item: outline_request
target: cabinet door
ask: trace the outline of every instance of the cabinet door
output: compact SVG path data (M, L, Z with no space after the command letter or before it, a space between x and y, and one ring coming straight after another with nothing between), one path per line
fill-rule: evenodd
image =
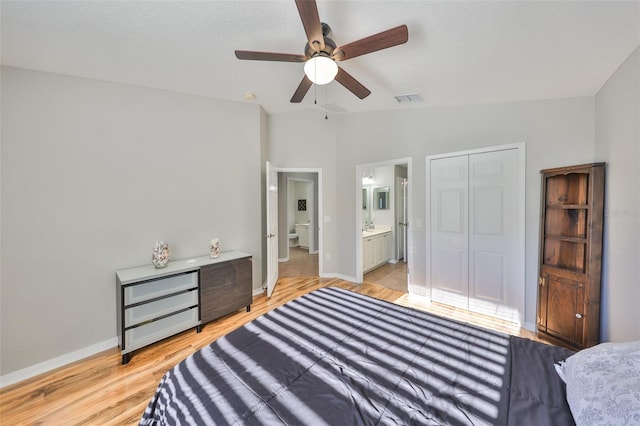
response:
M363 271L369 270L374 264L375 259L374 258L374 242L372 236L367 238L363 239Z
M252 300L252 275L251 258L244 258L205 266L200 269L201 309L201 323L205 323L228 314L251 304Z
M384 251L383 260L384 262L388 262L391 258L391 233L388 233L383 235L383 253Z
M547 333L570 343L582 345L582 334L584 319L583 305L584 297L584 286L582 282L549 274L543 275L547 289L547 314L546 323Z
M389 241L390 243L389 233L385 233L376 237L375 264L377 265L385 262L390 259L390 250Z

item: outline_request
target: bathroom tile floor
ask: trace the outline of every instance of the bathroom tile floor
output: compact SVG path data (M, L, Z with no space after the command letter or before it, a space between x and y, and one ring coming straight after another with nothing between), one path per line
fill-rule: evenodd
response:
M388 263L364 274L363 281L369 283L377 284L388 288L406 293L408 292L407 264L400 260L397 264Z
M291 247L288 261L279 263L279 278L306 277L316 277L319 275L318 258L318 254L310 254L307 250L296 247ZM408 292L407 281L407 264L401 261L395 264L386 264L365 274L363 278L364 282L376 284L383 286L387 288L407 293Z
M289 260L286 262L280 262L278 268L279 276L280 278L301 277L319 277L318 254L310 254L307 250L296 247L290 247Z

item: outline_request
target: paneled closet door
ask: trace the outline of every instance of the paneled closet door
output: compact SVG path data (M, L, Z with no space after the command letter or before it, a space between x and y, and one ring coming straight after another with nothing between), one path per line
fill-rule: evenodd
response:
M433 301L450 305L519 323L524 312L524 288L522 263L517 257L521 253L518 224L518 152L515 148L496 151L434 159L430 163L430 245L431 297Z
M430 220L431 238L431 297L433 301L465 309L469 307L469 272L468 188L468 155L444 158L431 161L431 210Z
M522 272L518 266L518 210L517 206L518 194L518 154L516 149L512 149L469 155L469 310L512 321L517 322L524 299L524 287L522 281Z

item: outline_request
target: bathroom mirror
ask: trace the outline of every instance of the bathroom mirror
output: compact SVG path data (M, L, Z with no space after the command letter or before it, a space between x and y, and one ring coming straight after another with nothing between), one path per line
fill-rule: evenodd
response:
M373 189L373 205L374 209L381 210L389 209L389 187L381 187Z
M371 204L370 197L370 187L362 187L362 224L366 227L370 222L370 202Z

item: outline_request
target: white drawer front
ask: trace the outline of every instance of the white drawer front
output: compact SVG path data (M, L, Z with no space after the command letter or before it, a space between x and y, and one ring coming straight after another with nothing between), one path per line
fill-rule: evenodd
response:
M125 327L127 327L160 317L198 304L198 293L195 289L188 292L169 297L127 309L125 309Z
M180 313L125 331L125 348L121 353L126 353L145 346L149 344L170 336L187 329L198 325L198 311L197 307Z
M167 277L141 284L129 286L124 288L124 306L136 303L188 289L197 287L198 277L197 271L194 272Z

